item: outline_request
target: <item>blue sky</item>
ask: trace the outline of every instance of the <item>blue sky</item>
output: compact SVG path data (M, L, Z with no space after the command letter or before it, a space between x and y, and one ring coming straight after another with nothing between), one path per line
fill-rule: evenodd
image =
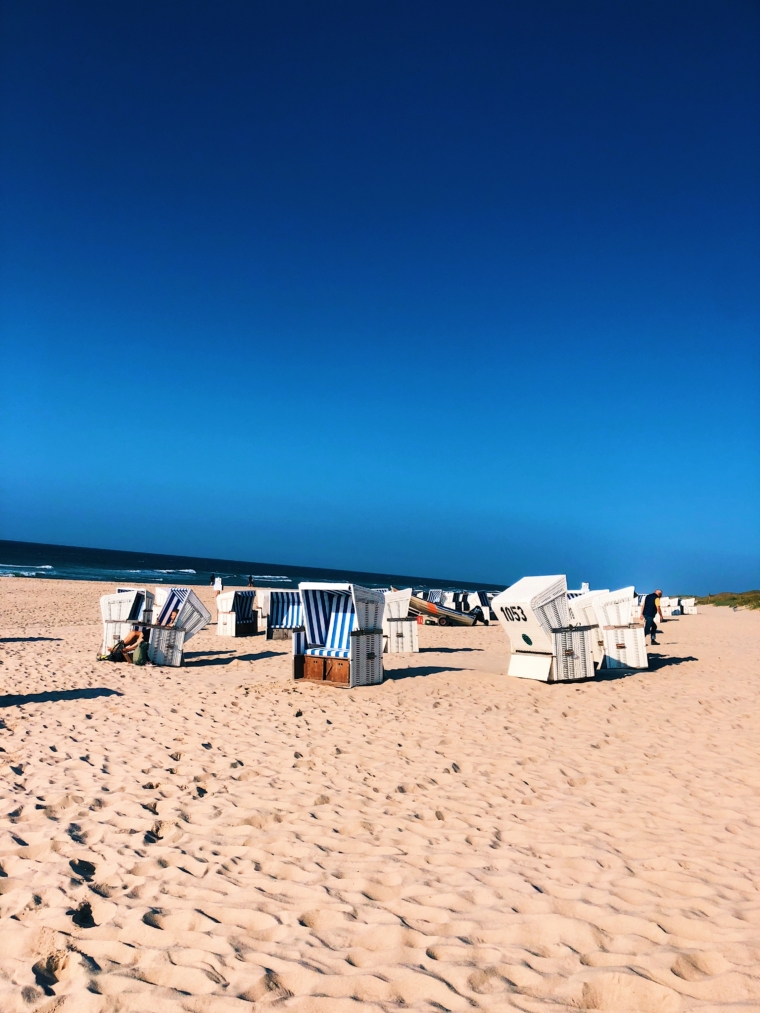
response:
M179 2L112 4L3 3L0 286L3 341L1 521L4 538L511 582L526 573L567 572L571 584L660 586L683 593L759 586L758 138L760 9L754 2L529 2L421 3Z

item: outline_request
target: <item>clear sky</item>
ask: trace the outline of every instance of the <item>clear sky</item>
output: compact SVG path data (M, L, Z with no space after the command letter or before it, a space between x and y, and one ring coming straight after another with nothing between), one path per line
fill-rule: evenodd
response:
M759 474L758 235L760 6L753 0L383 2L121 1L2 2L1 292L2 534L5 538L512 582L526 573L567 572L570 584L659 586L679 593L760 587Z

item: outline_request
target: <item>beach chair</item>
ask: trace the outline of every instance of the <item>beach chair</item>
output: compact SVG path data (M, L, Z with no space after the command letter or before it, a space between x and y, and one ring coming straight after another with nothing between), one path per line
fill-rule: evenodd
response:
M600 665L600 669L648 669L648 660L643 626L640 621L638 601L633 585L597 596L594 600L593 607L601 634L603 654Z
M412 592L411 587L404 590L391 590L383 591L385 602L382 624L384 639L384 652L389 653L415 653L419 652L418 635L418 625L416 616L409 616L409 609Z
M266 623L266 640L290 639L294 630L303 630L304 624L301 596L299 591L274 589L269 592L268 611Z
M571 627L568 609L566 578L563 574L554 576L525 577L494 598L491 604L510 641L511 653L508 675L548 682L567 681L594 677L591 628L587 625Z
M594 602L594 611L596 615L598 624L602 628L609 626L627 626L638 619L638 610L634 610L634 586L629 586L598 596Z
M211 614L192 590L188 588L170 587L162 590L167 592L163 602L159 608L155 626L151 627L148 648L148 658L154 665L165 665L176 667L182 665L185 644L211 621ZM173 621L171 617L175 610L177 614Z
M150 621L145 615L153 610L154 595L145 589L127 588L119 588L116 592L100 597L100 603L101 615L104 622L109 621Z
M218 616L217 621L217 632L218 636L241 637L252 636L258 634L258 614L254 608L256 590L231 590L219 594L216 600Z
M155 595L145 588L117 588L115 593L118 595L132 595L136 594L142 601L137 618L141 621L146 622L151 622L154 607Z
M570 591L568 595L568 609L571 625L586 626L591 629L592 650L594 661L597 666L601 665L604 655L604 643L602 629L599 625L597 615L594 609L594 601L599 597L610 594L609 589L588 591L570 597Z
M648 669L648 657L643 626L632 626L607 627L602 631L603 637L604 653L600 670L618 670L622 669L637 670L643 670Z
M304 630L293 632L293 678L350 687L380 684L383 679L382 653L383 649L382 621L385 603L384 593L352 584L300 583L299 588L303 610Z
M465 609L471 614L482 616L481 620L485 625L489 625L490 621L496 618L492 613L491 602L487 591L467 591Z
M114 593L102 596L100 600L100 607L103 624L103 637L101 653L105 654L120 640L124 639L133 628L133 624L137 622L151 623L154 595L145 589L131 588L119 588Z

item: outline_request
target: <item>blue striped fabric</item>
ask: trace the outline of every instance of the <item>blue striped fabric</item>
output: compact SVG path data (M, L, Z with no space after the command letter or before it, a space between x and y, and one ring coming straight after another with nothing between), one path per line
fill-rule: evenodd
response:
M304 618L308 647L305 654L324 657L348 658L350 654L350 635L356 624L356 615L351 594L343 591L326 591L314 589L305 589L301 592L304 604Z
M442 589L432 589L428 591L427 600L428 602L436 604L441 603L443 595Z
M325 645L328 649L341 651L345 654L331 656L348 656L350 645L350 634L355 627L357 619L352 599L350 594L336 594L331 616Z
M307 644L305 631L301 630L294 630L292 637L292 652L293 656L305 655Z
M255 591L236 591L233 600L233 611L235 612L237 620L243 622L252 621L253 615L253 607Z
M332 608L332 600L336 592L318 589L302 589L301 594L303 606L303 624L306 630L307 642L314 646L326 646L329 625Z
M164 625L168 624L172 611L179 610L189 594L190 588L172 588L170 591L166 601L162 608L157 621L157 625Z
M281 629L293 629L303 625L303 613L300 593L296 591L278 591L270 591L269 613L267 624L268 628Z

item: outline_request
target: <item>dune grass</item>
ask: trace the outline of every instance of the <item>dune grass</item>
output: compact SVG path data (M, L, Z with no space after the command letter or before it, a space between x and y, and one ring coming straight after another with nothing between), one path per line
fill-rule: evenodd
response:
M697 598L697 604L709 604L720 606L740 607L752 609L760 608L760 590L754 590L742 592L724 592Z

